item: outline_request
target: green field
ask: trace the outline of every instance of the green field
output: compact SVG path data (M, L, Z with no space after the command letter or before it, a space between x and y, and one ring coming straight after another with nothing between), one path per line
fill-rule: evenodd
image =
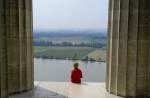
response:
M48 50L50 48L43 46L33 46L34 52L34 54L40 53L40 52Z
M82 59L82 57L86 56L86 55L95 50L95 48L81 47L53 47L49 48L41 47L34 47L34 57L40 57L51 58L64 59L68 58L69 59L75 58L78 59Z
M34 56L35 58L39 58L58 59L73 59L83 60L100 61L105 61L106 59L106 45L107 35L98 30L84 30L79 31L69 30L61 31L57 30L59 31L50 31L43 33L42 32L42 31L34 33L34 52ZM42 42L46 42L46 44L45 44ZM71 46L70 44L71 42Z
M32 40L37 41L49 41L49 38L43 37L39 38L35 38Z
M34 49L34 57L37 58L42 58L57 59L81 59L79 60L83 59L88 56L88 57L93 59L94 60L99 61L101 57L102 58L104 59L101 61L105 61L105 54L106 54L105 50L98 49L94 48L86 47L45 47L35 46Z

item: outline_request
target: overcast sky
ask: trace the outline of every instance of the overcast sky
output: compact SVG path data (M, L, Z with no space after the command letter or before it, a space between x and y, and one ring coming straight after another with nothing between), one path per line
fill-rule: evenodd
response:
M56 29L104 29L107 27L108 9L108 0L33 0L33 20L34 30L39 30L39 29L43 30Z

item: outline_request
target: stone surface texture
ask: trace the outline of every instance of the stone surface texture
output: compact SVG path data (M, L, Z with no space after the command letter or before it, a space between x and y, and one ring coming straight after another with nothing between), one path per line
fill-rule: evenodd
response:
M142 96L142 97L150 95L150 4L150 0L110 0L109 5L109 10L108 41L108 48L107 69L107 73L106 88L108 92L121 96L125 96L134 97Z
M31 91L23 93L10 96L9 98L121 98L123 97L119 97L108 93L105 88L105 83L92 83L88 82L80 84L75 84L68 82L52 82L40 81L36 81L35 84L35 88Z
M3 98L7 97L8 93L9 94L30 90L33 88L34 81L33 77L33 73L32 46L32 0L0 0L0 77L1 75L0 80L0 96Z
M5 25L5 21L6 23L4 15L5 14L4 11L5 10L4 7L4 1L2 0L0 0L0 98L4 98L7 97L7 68L6 63L7 65L6 57L7 59L6 54L6 35L5 30L6 32Z

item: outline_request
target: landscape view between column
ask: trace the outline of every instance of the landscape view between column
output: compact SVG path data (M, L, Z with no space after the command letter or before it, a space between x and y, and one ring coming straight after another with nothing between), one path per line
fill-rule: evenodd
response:
M33 0L33 25L34 29L33 36L34 60L35 76L35 81L54 81L63 82L70 81L70 74L74 63L79 63L79 66L83 72L83 77L82 81L87 82L104 82L106 77L106 68L107 34L108 0Z

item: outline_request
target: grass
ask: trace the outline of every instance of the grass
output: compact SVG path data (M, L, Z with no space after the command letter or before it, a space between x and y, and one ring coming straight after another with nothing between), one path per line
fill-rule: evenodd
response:
M77 59L81 59L85 56L91 52L95 50L95 48L83 47L53 47L49 48L41 47L35 47L34 56L37 57L41 57L52 58L63 59L67 58L70 59L74 58ZM41 49L43 50L40 50Z
M45 46L33 46L34 52L34 54L40 53L40 52L48 50L49 48Z
M87 47L54 47L34 46L34 57L38 58L42 58L57 59L76 59L80 60L86 58L87 56L92 59L98 61L106 61L106 50L104 49L99 49Z
M43 37L39 38L35 38L32 40L37 41L48 41L50 39Z

